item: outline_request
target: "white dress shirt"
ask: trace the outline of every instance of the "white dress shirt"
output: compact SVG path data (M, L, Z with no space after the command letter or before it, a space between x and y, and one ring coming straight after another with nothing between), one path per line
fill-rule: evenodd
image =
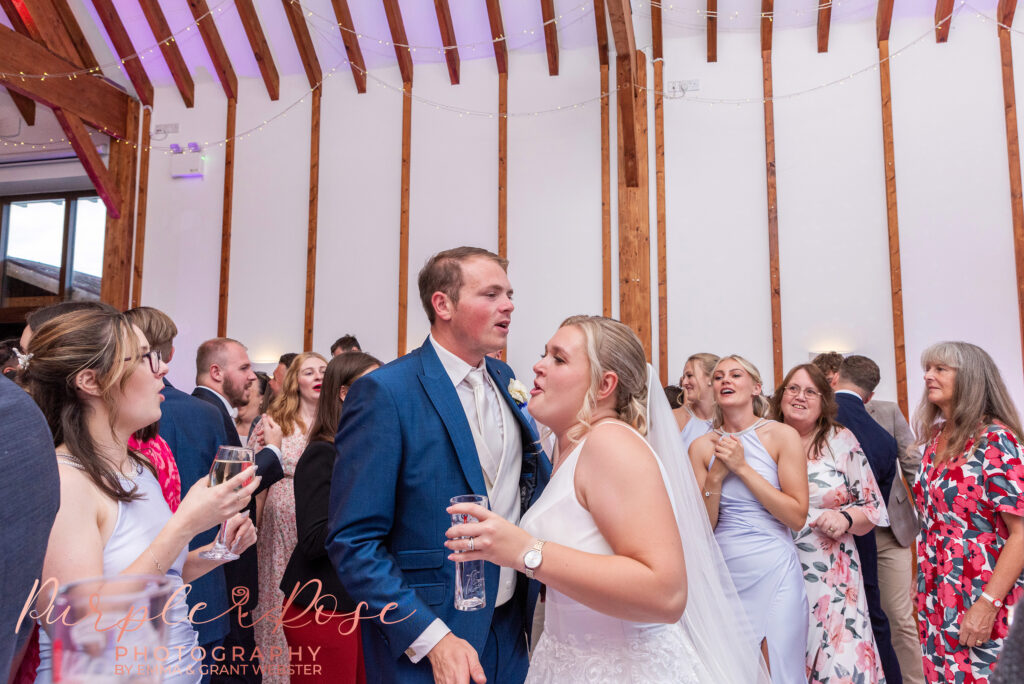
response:
M199 386L214 394L224 405L230 416L233 420L237 419L238 409L230 404L227 398L215 390L207 386L201 385ZM264 447L271 450L277 457L279 461L282 460L282 453L280 448L275 445L268 444Z

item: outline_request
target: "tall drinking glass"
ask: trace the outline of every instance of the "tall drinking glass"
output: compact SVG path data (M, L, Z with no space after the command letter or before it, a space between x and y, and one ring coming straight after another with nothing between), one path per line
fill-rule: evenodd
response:
M245 447L220 446L210 471L210 487L224 483L250 466L254 460L253 450ZM203 558L217 560L237 560L240 556L234 553L226 546L225 533L226 523L222 524L213 548L203 551L199 555Z
M455 561L455 586L454 607L459 610L466 611L472 611L483 609L486 605L484 560ZM471 494L452 497L449 501L451 505L463 503L472 503L488 508L487 496ZM452 525L479 522L476 517L466 514L451 514Z
M110 682L130 682L134 684L160 684L166 671L192 666L187 654L175 663L165 660L176 653L167 651L168 622L160 617L177 584L165 575L117 575L79 580L60 586L53 602L53 614L57 620L51 625L53 681L65 684L92 684Z

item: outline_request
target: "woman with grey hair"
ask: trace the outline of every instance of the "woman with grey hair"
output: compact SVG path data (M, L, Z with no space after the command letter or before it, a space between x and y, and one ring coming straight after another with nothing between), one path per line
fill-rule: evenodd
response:
M915 428L925 452L914 493L922 521L918 544L918 580L917 605L926 679L930 682L963 680L988 684L1009 629L1008 610L1024 596L1024 458L1020 444L1021 428L1017 411L994 362L983 349L965 342L941 342L930 347L921 355L926 389L915 415Z

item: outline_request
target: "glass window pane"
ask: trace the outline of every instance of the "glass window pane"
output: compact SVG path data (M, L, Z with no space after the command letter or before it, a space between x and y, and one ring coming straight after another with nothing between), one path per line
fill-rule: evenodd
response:
M72 299L98 299L100 292L100 279L102 275L106 216L106 206L96 197L87 197L76 200L76 218L73 262Z
M64 199L52 199L17 202L10 203L5 260L5 275L2 289L5 298L53 296L59 292L59 276L63 244L64 210Z

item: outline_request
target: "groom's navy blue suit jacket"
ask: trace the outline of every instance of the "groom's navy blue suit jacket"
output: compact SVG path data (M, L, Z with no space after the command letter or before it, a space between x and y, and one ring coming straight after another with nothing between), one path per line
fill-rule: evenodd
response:
M499 566L485 563L486 608L469 613L453 608L455 567L443 545L451 517L445 511L452 496L487 492L469 424L456 390L429 340L421 347L356 381L347 395L336 439L337 456L333 470L327 550L342 582L352 599L369 603L366 615L378 614L387 603L399 606L387 614L388 625L377 619L362 621L363 639L368 680L389 681L432 680L426 659L415 667L403 653L437 617L481 654L488 637L499 581ZM508 393L508 383L514 376L508 365L487 357L487 369L519 421L523 450L520 488L522 512L535 500L549 479L551 467L534 430ZM521 614L520 638L528 630L539 585L518 574L513 608Z

